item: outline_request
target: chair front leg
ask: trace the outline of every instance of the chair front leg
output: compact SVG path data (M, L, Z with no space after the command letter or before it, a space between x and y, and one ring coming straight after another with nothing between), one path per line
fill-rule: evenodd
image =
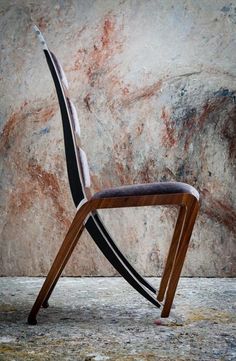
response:
M77 213L70 227L54 261L48 274L41 289L35 302L28 317L28 323L34 326L37 322L36 317L39 310L42 305L47 299L50 295L65 266L68 261L71 254L78 241L81 234L81 230L83 226L83 223L88 214L91 209L88 202L82 206Z
M187 207L187 212L184 223L184 226L179 244L176 257L175 258L168 286L167 293L163 309L160 317L168 317L170 312L173 301L178 283L187 251L192 232L195 222L199 208L199 202L195 199L192 204Z
M179 242L183 227L184 221L186 214L186 208L185 206L181 206L179 210L179 212L174 231L167 258L166 264L164 270L161 280L161 281L157 297L158 301L163 301L171 273L174 260L176 256L176 253Z

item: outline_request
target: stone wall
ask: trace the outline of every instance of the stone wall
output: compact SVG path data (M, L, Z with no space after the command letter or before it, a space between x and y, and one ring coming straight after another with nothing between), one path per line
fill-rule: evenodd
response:
M32 31L32 24L38 25L45 35L49 46L61 60L68 77L71 93L78 110L82 131L82 141L89 160L94 192L107 187L133 183L173 180L187 182L196 187L201 195L201 211L195 228L183 274L190 276L236 276L235 247L236 223L235 197L236 73L236 3L219 0L158 1L75 1L0 0L1 63L0 134L1 170L0 275L45 275L75 213L68 187L64 156L61 122L55 91L42 51ZM118 243L141 272L146 275L161 275L176 215L176 209L156 208L139 209L103 211L101 215ZM112 275L116 274L85 232L66 269L66 275Z

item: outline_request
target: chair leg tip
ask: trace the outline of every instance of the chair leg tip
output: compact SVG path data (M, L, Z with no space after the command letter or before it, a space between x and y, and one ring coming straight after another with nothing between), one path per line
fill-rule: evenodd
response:
M170 313L170 311L165 311L164 309L161 313L161 317L164 318L168 318Z
M44 308L48 308L49 307L49 303L50 302L47 301L43 302L42 307Z
M160 302L162 302L164 298L165 297L160 294L157 294L157 300Z
M33 318L29 316L28 319L28 324L31 325L36 325L37 323L37 322L36 318Z

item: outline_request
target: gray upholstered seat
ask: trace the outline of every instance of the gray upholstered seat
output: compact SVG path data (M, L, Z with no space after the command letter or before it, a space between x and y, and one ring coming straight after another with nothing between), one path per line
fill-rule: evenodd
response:
M114 188L106 189L102 191L96 193L93 197L95 199L115 197L136 196L167 194L186 193L194 195L199 200L199 194L194 187L185 183L177 182L155 182L157 183L140 184L124 186Z

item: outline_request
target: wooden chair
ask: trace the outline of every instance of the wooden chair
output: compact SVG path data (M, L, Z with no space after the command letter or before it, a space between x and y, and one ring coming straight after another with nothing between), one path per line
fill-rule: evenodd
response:
M199 195L196 189L187 184L178 182L163 182L123 186L104 190L92 195L90 189L90 180L88 164L85 152L81 149L80 136L80 128L75 106L69 97L68 84L64 71L54 54L49 50L39 29L35 25L34 29L40 40L55 85L61 112L69 183L73 200L77 209L76 214L34 304L28 317L28 323L33 325L37 323L36 317L40 307L48 307L48 301L54 288L72 253L85 227L97 245L109 261L124 278L132 286L143 296L154 305L158 307L163 305L159 302L164 301L161 317L168 317L172 304L195 221L199 208ZM179 206L179 213L158 293L155 288L136 271L119 249L108 232L98 214L97 209L128 207L154 206L161 205Z

